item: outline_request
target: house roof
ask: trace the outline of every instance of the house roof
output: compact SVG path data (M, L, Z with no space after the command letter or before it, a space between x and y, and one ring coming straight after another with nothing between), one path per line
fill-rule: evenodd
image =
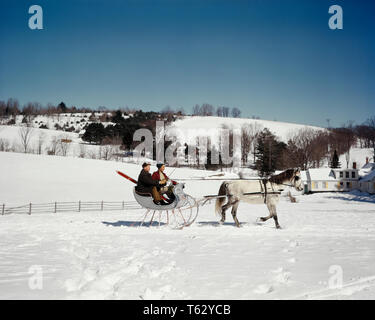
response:
M367 164L363 165L362 169L364 169L368 168L373 169L375 167L375 163L369 162Z
M375 170L373 170L371 171L365 175L361 177L360 181L363 182L371 181L375 179Z
M331 180L335 181L336 179L333 172L331 168L316 168L314 169L308 169L307 172L307 177L310 177L310 180L322 180L327 181Z
M359 171L359 175L362 179L363 178L370 174L375 168L375 163L368 163L364 165Z

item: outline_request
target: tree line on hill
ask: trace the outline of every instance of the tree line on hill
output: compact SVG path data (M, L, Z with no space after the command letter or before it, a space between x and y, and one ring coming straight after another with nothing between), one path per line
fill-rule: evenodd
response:
M64 113L89 113L94 111L88 108L78 108L74 106L67 107L65 103L61 102L56 106L50 103L45 106L38 102L29 102L25 104L21 107L17 99L10 98L6 101L0 100L0 117L14 117L18 115L30 116L47 115L47 116L52 115Z
M287 142L282 141L267 128L263 128L256 124L247 124L243 125L241 135L241 145L242 149L241 160L242 164L257 170L260 176L267 176L278 170L284 170L291 167L299 167L303 170L311 168L318 168L327 162L331 168L338 168L342 165L338 160L340 155L345 155L345 164L348 169L351 163L351 158L350 151L352 147L373 148L375 157L375 116L366 121L366 124L362 125L367 127L369 133L363 136L357 134L356 127L349 125L338 128L333 128L326 130L316 130L309 128L304 128L290 133ZM227 167L220 159L219 164L212 164L208 162L206 169L221 169ZM233 135L229 142L231 150L233 143Z
M232 107L232 108L224 106L219 106L215 108L214 106L210 104L205 103L201 105L196 104L193 108L192 113L193 116L209 116L228 117L239 118L241 114L241 110L236 107Z
M45 106L38 102L29 102L21 106L18 100L14 98L10 98L6 101L0 100L0 117L7 117L21 115L31 115L35 116L40 115L54 115L64 113L80 113L103 112L107 112L111 113L112 111L102 105L95 110L89 108L72 106L68 107L64 102L61 102L56 106L51 103L49 103ZM204 103L201 105L196 104L192 109L191 116L209 116L230 117L239 118L241 115L241 110L236 107L231 107L221 106L215 107L210 104ZM187 115L186 114L183 108L174 108L167 106L160 110L161 114L168 116L174 115L179 116ZM141 109L125 107L127 108L118 108L123 112L129 114L140 110ZM252 118L260 118L254 116Z
M286 143L281 141L267 129L262 130L257 137L255 147L255 159L254 166L262 176L266 176L278 170L283 170L292 167L298 167L304 170L311 168L318 168L327 162L330 166L338 167L341 165L338 161L338 156L344 154L346 159L346 166L350 167L350 149L356 145L357 139L351 130L343 130L346 128L341 128L326 130L315 130L306 128L294 131Z
M269 175L276 170L281 170L291 167L299 167L304 170L319 167L324 163L330 163L334 168L341 165L338 161L338 157L344 154L347 168L350 163L350 150L354 145L363 148L373 148L375 153L375 116L358 125L348 124L338 128L330 128L326 130L315 130L307 128L295 131L290 134L286 142L282 141L269 130L256 123L246 124L241 127L241 161L244 166L250 166L255 169L263 176ZM103 113L99 118L93 117L90 124L86 126L82 139L87 142L99 145L116 145L123 150L132 151L139 142L133 142L133 135L136 130L141 128L150 129L155 136L155 124L158 119L170 123L185 114L183 109L175 110L168 106L159 112L125 109L108 111L105 107L100 107L98 111ZM47 115L78 112L83 113L94 112L90 109L79 109L75 107L67 107L63 101L56 106L50 105L43 107L37 103L27 103L21 110L17 100L11 98L6 101L0 101L0 117L13 117L17 115L23 115L26 123L34 116L43 114ZM215 108L210 104L194 105L193 115L200 116L240 116L240 111L235 108L221 107ZM208 169L222 169L231 165L226 164L219 156L219 163L213 163L210 156L221 149L221 145L214 145L207 136L208 143L207 160L203 165ZM229 149L233 156L233 133L229 140ZM185 148L185 157L188 158L188 145L179 147ZM190 166L202 166L202 164L196 163ZM165 150L171 142L166 141Z
M260 176L267 176L273 173L277 170L284 170L291 167L299 167L303 170L310 168L320 168L324 163L328 163L334 167L340 167L341 165L338 161L338 155L345 154L346 164L348 168L350 164L350 148L355 146L358 138L352 131L347 128L341 128L326 130L315 130L308 128L297 130L291 133L287 142L282 141L268 129L255 126L252 124L242 126L241 139L241 145L242 149L241 160L242 164L257 170ZM206 166L207 169L221 169L227 167L221 160L218 164L211 164L209 161ZM233 137L230 137L230 150L233 143Z

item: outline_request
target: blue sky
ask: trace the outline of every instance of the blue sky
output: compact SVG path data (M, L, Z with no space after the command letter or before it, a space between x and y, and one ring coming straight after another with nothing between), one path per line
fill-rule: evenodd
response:
M95 0L47 0L20 1L0 0L0 99L18 98L21 104L31 101L58 103L63 100L68 106L117 108L126 106L154 110L160 109L168 105L174 108L182 107L189 113L195 104L207 103L240 108L244 117L254 115L266 119L326 126L326 119L331 118L331 125L338 126L350 120L360 123L374 115L375 87L375 18L375 1L277 0L216 0L135 0L131 1ZM344 30L330 30L328 26L328 7L333 4L341 5L344 13ZM44 30L32 30L28 28L28 9L33 3L43 7Z

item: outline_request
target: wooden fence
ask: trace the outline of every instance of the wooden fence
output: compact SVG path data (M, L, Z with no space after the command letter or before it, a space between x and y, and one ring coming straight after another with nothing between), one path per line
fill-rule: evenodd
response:
M1 205L0 210L0 215L15 214L27 214L31 215L33 213L47 213L70 212L99 211L127 210L141 209L138 203L134 201L119 201L115 202L103 201L89 202L80 201L76 202L65 202L39 203L30 203L25 205L13 207L8 207L4 204Z

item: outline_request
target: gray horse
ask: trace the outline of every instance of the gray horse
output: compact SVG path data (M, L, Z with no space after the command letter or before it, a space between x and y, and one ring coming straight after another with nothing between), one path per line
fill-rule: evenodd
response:
M280 228L276 210L276 205L279 201L280 193L287 185L295 188L299 191L303 191L303 187L299 168L292 168L284 171L277 175L274 175L267 179L246 180L232 181L225 181L221 184L218 195L222 197L216 199L215 211L221 214L221 218L220 223L224 223L225 219L225 213L228 208L232 207L232 215L237 227L241 226L236 216L238 205L241 200L251 204L258 204L265 203L269 211L269 216L260 218L261 221L266 221L271 218L274 219L276 228ZM226 197L227 199L227 203L223 205Z

